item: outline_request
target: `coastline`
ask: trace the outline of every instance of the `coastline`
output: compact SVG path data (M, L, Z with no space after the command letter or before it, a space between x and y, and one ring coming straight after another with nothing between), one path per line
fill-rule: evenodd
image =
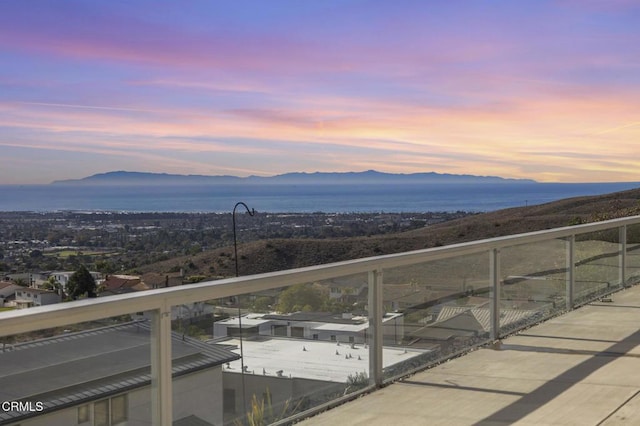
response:
M435 184L325 184L163 185L0 185L0 211L28 211L41 212L74 211L221 213L228 212L237 201L244 201L261 212L331 213L372 212L453 212L457 211L478 212L488 212L507 208L531 206L573 197L600 195L638 188L640 183L634 182L617 183L496 183L458 184L451 183Z

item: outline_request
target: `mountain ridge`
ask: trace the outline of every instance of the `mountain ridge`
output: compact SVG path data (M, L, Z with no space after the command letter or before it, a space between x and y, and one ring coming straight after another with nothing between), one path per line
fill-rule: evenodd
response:
M96 174L79 179L59 180L51 182L55 185L114 184L203 184L282 183L294 184L305 183L355 183L359 184L394 183L427 183L431 182L444 183L463 183L467 184L480 183L538 183L534 180L507 178L496 176L483 176L464 174L451 174L431 172L413 173L408 174L379 172L374 169L360 172L293 172L270 176L252 176L242 177L227 175L190 175L129 171L114 171Z

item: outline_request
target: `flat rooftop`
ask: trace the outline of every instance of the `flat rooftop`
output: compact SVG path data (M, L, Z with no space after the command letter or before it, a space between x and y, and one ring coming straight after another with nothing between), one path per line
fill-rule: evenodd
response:
M595 302L525 330L490 347L485 347L409 377L379 390L308 419L301 423L308 426L345 424L354 425L512 425L632 425L640 423L640 285L611 295L612 302Z
M283 376L338 382L346 382L349 375L362 372L369 373L369 348L362 344L350 344L325 341L287 338L263 338L265 339L243 340L244 363L250 374L276 376L276 372L281 370ZM384 367L408 360L428 351L383 347ZM225 372L241 372L241 361L236 359L223 368ZM240 355L239 340L235 338L220 342L224 345L231 345L232 352Z

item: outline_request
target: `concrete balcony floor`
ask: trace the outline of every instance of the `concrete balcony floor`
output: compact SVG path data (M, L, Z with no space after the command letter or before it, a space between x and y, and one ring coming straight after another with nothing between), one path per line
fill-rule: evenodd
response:
M612 302L595 302L511 336L491 347L485 347L385 387L372 393L306 420L303 425L508 425L640 425L640 297L640 285L611 295Z

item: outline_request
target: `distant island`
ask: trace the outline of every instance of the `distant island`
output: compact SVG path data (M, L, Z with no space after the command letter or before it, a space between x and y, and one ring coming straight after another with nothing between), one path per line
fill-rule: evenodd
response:
M161 173L118 171L96 174L80 179L53 181L52 185L199 185L222 184L378 184L421 183L453 183L466 184L489 183L538 183L529 179L512 179L493 176L484 176L449 174L442 174L434 172L403 174L386 173L373 170L359 172L295 172L265 177L255 176L242 177L226 175L185 175Z

